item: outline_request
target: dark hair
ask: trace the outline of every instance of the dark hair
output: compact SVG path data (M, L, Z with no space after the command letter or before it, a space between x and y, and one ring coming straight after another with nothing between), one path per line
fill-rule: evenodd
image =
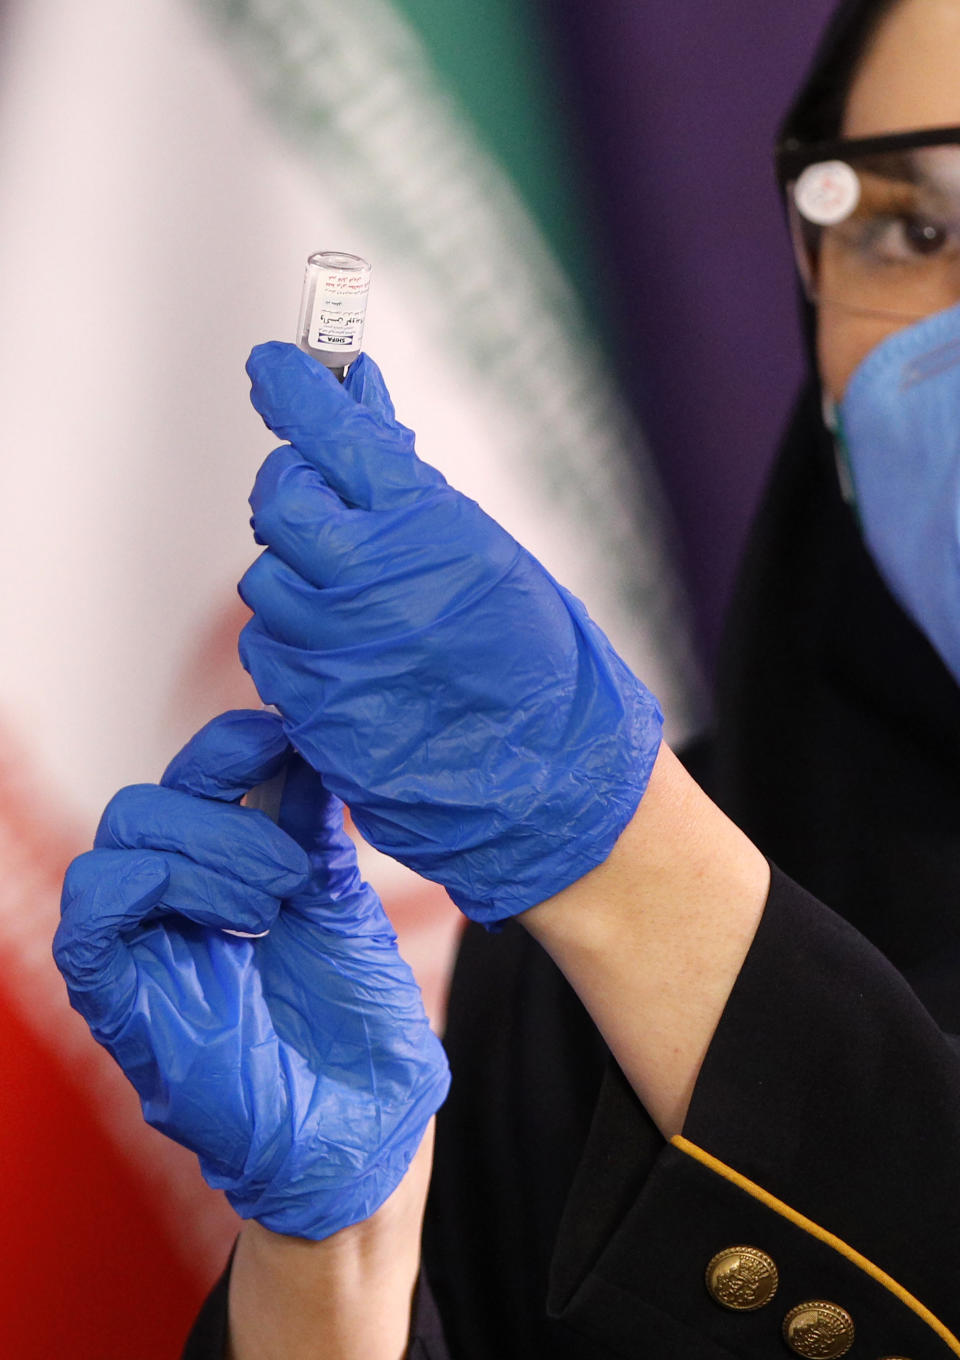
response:
M845 0L835 12L819 43L806 78L781 126L779 142L795 141L801 143L828 140L839 136L848 94L862 57L881 22L900 0Z

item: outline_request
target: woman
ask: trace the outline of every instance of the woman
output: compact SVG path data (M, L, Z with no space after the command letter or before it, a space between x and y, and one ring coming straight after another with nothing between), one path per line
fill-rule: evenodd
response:
M766 1354L908 1356L960 1354L956 1240L960 1240L960 1076L952 886L959 770L950 574L923 576L943 521L899 527L889 505L942 504L951 439L928 438L926 392L948 412L953 296L909 291L910 260L937 261L923 277L945 283L952 247L950 138L929 158L912 144L829 149L855 176L824 168L822 141L960 125L954 73L960 38L957 0L844 5L788 125L784 163L803 266L817 300L815 345L840 459L812 391L802 400L754 539L732 625L719 717L715 791L752 841L707 800L659 741L658 709L566 595L418 462L371 365L354 370L349 397L322 384L291 347L265 346L251 358L255 405L291 447L271 455L253 496L256 531L269 550L243 582L255 614L243 653L264 697L277 703L296 747L377 843L442 882L474 921L509 924L501 935L469 934L455 980L448 1039L455 1084L443 1112L425 1255L453 1357ZM194 1147L246 1217L230 1280L214 1295L187 1354L398 1357L406 1343L429 1140L421 1137L446 1080L365 890L332 870L344 855L327 819L321 835L310 820L326 796L298 764L284 820L294 842L258 831L240 913L221 854L228 800L283 758L284 740L263 716L214 726L173 763L164 788L110 805L94 856L71 873L58 953L76 1003L137 1082L149 1117ZM217 1034L235 1060L206 1074L209 1110L197 1121L188 1083L208 1044L156 1057L158 1001L189 971L209 1004L209 971L240 1005L217 1012ZM303 1120L256 1118L217 1106L231 1070L260 1092L242 1032L249 1016L274 1024L255 1047L306 1090ZM383 1102L380 1125L310 1123L329 1072L321 1031L348 1031L370 1038L346 1086ZM202 923L259 929L286 903L265 943L232 947L154 921L139 938L133 925L164 903ZM420 1283L409 1354L445 1356L425 1282ZM219 879L195 883L170 856L185 846ZM899 429L883 403L900 390L919 423ZM855 930L782 875L784 868L850 918ZM335 976L353 979L331 999L326 1030L315 1015ZM923 430L920 464L901 456L912 429ZM857 514L877 562L903 606L896 605L864 548ZM855 503L845 503L836 465L852 476ZM143 845L167 856L159 870L143 860ZM539 647L515 645L526 619ZM392 979L371 1002L368 976ZM918 211L920 187L940 213Z
M800 399L750 542L727 630L707 787L730 815L779 867L848 919L891 959L944 1032L960 1031L956 886L960 872L960 696L957 680L881 579L838 476L835 440L823 421L820 380L812 377ZM427 1237L430 1273L455 1355L565 1354L563 1328L542 1318L551 1260L556 1289L578 1248L606 1165L605 1117L631 1148L635 1162L617 1211L659 1166L664 1142L640 1108L594 1108L602 1058L589 1062L594 1029L522 932L515 931L501 993L489 1000L495 942L470 928L461 954L446 1037L455 1079L443 1111ZM756 1180L770 1185L766 1146L785 1148L796 1168L777 1185L779 1198L805 1206L855 1102L864 1056L843 1052L852 1015L835 1016L814 1059L820 961L797 941L795 959L768 958L770 996L734 996L701 1072L693 1107L729 1106L731 1164L752 1158ZM782 133L784 187L820 156L805 149L833 138L959 124L954 74L960 47L960 11L953 5L861 3L841 5ZM821 306L804 308L810 352L834 401L841 396L855 367L887 336L960 297L957 213L945 242L927 258L947 263L920 276L945 280L953 289L901 305L902 282L890 285L890 299L836 291L851 270L818 280ZM917 1102L893 1112L877 1090L867 1094L849 1157L857 1162L857 1138L881 1144L863 1188L890 1212L901 1164L919 1160L900 1128L926 1125L930 1110ZM769 1354L777 1354L783 1284L774 1302L737 1320L677 1289L676 1315L733 1346L749 1344L764 1317ZM863 221L884 232L876 248L891 275L908 245L896 220L870 219L862 202ZM488 1138L470 1148L485 1164L482 1193L462 1176L461 1142L471 1123L482 1119ZM483 1048L474 1016L508 1008L515 1031L491 1054ZM635 1334L660 1354L697 1354L696 1343L651 1335L650 1320L637 1318ZM907 1231L905 1257L911 1270L944 1239L928 1222L926 1232ZM782 1005L797 988L797 1033L770 1026L770 1011ZM823 1221L834 1201L855 1199L847 1168L821 1197ZM805 1286L854 1312L849 1291L822 1280ZM496 1281L484 1299L467 1285L485 1259ZM778 1125L775 1098L754 1099L780 1086L795 1102ZM919 1353L887 1336L877 1340L876 1355ZM481 1242L456 1230L466 1218L483 1224ZM500 1189L493 1213L478 1212L491 1183ZM855 1211L846 1231L855 1246L864 1240ZM591 1256L596 1261L610 1223L602 1221ZM883 168L883 152L873 162L874 195ZM525 1090L541 1097L535 1113L522 1101ZM913 496L921 495L917 463L912 464ZM569 1354L592 1354L581 1336ZM564 1055L573 1052L576 1078L568 1076ZM929 1167L938 1196L950 1193ZM878 1029L870 1057L884 1051ZM649 1244L663 1246L649 1224Z

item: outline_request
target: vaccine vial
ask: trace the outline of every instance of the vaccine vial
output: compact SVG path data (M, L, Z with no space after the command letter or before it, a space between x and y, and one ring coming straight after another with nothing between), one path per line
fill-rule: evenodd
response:
M342 380L349 366L360 354L366 306L372 269L367 261L356 255L335 251L322 251L309 255L306 265L297 334L299 347L330 369Z

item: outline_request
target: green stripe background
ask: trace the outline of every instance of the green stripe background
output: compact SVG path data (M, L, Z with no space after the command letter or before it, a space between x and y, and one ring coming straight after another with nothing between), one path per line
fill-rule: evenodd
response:
M592 300L596 292L595 273L590 263L589 220L572 130L568 126L564 100L544 20L523 0L394 0L394 10L405 16L429 54L438 76L450 88L483 144L515 184L557 260L583 299Z

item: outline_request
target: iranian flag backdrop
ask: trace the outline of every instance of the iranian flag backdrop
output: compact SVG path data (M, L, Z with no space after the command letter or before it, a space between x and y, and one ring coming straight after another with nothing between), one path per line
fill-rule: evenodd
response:
M5 1191L0 1240L0 1354L13 1360L163 1360L176 1355L201 1296L221 1267L237 1224L222 1198L204 1187L192 1156L143 1126L134 1095L70 1009L49 955L63 869L90 842L102 806L120 785L157 778L174 750L218 710L258 702L234 655L244 613L233 587L253 555L245 496L271 443L247 404L243 362L253 342L293 336L304 257L320 247L356 251L375 264L366 346L385 370L401 418L418 430L420 453L494 514L576 592L663 701L674 740L694 730L702 707L680 590L665 547L664 506L644 440L611 375L597 250L565 129L569 109L531 4L439 0L84 0L8 0L0 9L0 412L2 423L2 671L0 682L0 1155ZM366 872L384 896L439 1027L458 917L441 891L362 848Z

